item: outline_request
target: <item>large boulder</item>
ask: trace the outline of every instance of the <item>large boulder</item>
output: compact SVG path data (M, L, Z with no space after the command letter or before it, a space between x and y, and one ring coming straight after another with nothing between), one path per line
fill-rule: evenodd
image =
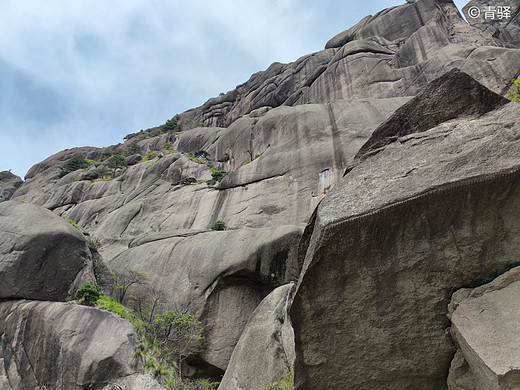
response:
M0 174L0 202L9 200L13 194L17 189L23 182L21 178L15 175L9 171L2 171Z
M473 117L482 115L496 108L509 102L509 100L485 88L473 78L458 69L454 69L432 82L426 87L418 95L394 112L391 117L375 129L371 137L360 149L355 158L356 162L362 161L368 156L376 153L387 145L409 134L422 132L449 120L464 117Z
M234 350L226 372L220 384L219 389L224 390L256 390L267 387L271 383L281 379L292 371L294 362L294 335L288 312L291 296L294 289L294 283L277 288L261 302L253 313Z
M453 296L450 306L449 317L452 323L451 334L457 346L457 354L452 363L448 380L448 388L453 390L467 388L470 383L474 389L499 390L520 388L520 316L520 267L516 267L487 284L473 289L463 289L456 292Z
M447 329L447 302L456 289L486 282L518 263L518 249L520 245L520 174L519 168L520 144L520 112L518 104L511 102L485 115L448 121L422 132L405 135L351 170L321 203L304 241L309 244L291 314L294 327L297 356L295 371L296 389L342 388L347 389L445 389L450 361L455 351Z
M3 350L4 364L11 387L16 390L33 390L37 388L44 388L58 390L93 389L100 388L127 376L137 374L133 363L134 347L138 337L132 325L118 316L109 312L84 306L53 302L43 302L20 300L0 303L0 326L1 342ZM116 389L132 389L129 384Z
M85 237L70 223L41 207L34 205L16 201L0 202L0 299L20 299L53 300L58 301L72 298L77 289L85 283L94 281L91 254L87 246Z

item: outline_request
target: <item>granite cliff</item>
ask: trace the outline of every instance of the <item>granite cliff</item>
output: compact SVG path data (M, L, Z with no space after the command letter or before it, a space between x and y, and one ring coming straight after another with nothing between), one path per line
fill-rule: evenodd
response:
M95 281L109 288L110 273L142 272L166 308L194 315L204 326L204 343L180 368L186 376L219 379L221 390L258 390L293 372L296 389L509 389L520 385L517 367L520 356L509 344L516 339L517 302L520 231L520 105L503 97L520 73L519 5L511 2L508 23L473 19L466 24L451 0L409 0L404 4L368 17L328 41L324 49L289 64L276 63L228 93L177 116L175 130L160 127L127 136L124 143L104 148L84 147L62 151L31 167L24 181L5 171L0 177L0 389L140 389L158 389L163 387L134 361L139 335L129 322L103 310L65 303L82 284ZM493 315L483 318L478 311L492 305ZM210 229L219 220L230 228L221 231ZM71 162L79 154L87 164L74 166ZM463 10L485 5L473 0ZM493 327L493 344L483 343Z

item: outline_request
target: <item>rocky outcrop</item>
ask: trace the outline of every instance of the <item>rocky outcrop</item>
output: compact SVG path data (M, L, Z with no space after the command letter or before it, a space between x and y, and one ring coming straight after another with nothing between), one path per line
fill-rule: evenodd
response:
M501 108L479 117L447 121L426 131L403 136L350 171L319 205L313 225L309 229L312 233L291 314L294 326L297 356L295 371L296 389L342 388L347 389L445 389L449 365L455 351L447 332L447 301L457 289L491 280L497 275L518 264L520 177L519 159L520 151L520 115L517 103L509 103Z
M355 158L356 164L383 149L389 144L396 141L400 138L410 134L423 132L449 120L464 117L474 117L482 115L509 102L509 100L490 91L468 75L456 68L431 83L419 94L401 107L386 121L375 130L370 138L360 149Z
M296 280L299 272L297 261L297 246L302 230L296 226L279 226L274 228L254 229L243 229L227 231L213 231L190 235L184 234L141 244L125 251L111 261L111 266L121 272L136 270L147 274L152 285L164 294L167 308L188 312L201 319L206 326L205 348L200 361L195 363L203 371L224 373L234 348L251 315L262 299L276 287Z
M483 0L472 0L464 6L462 10L469 24L491 35L495 38L515 46L520 46L520 4L514 0L505 0L495 4L491 4Z
M13 174L9 171L2 171L0 174L0 202L9 200L13 194L16 190L23 182L21 178Z
M288 313L288 309L294 284L289 284L276 289L261 302L253 313L234 350L227 370L218 389L225 390L255 390L266 387L271 383L282 378L292 371L294 360L294 336Z
M68 222L49 211L38 206L16 201L0 202L0 299L18 299L22 298L42 300L54 300L58 301L72 298L77 289L85 283L94 281L91 256L84 236Z
M209 126L228 126L242 116L283 105L292 106L308 103L321 103L346 99L375 98L415 95L426 85L454 67L461 69L495 92L503 94L507 89L512 78L519 74L520 53L516 38L502 40L502 35L516 36L516 27L499 25L501 36L490 30L482 31L480 25L470 26L462 18L451 0L418 0L384 10L373 16L366 17L356 25L332 38L325 46L325 50L303 57L292 63L286 64L275 63L265 71L253 75L250 80L224 95L207 101L203 106L186 112L180 116L184 128L194 127L193 123L203 123ZM512 7L515 23L517 23L517 4ZM398 22L406 19L406 24ZM514 2L509 0L504 5Z
M520 303L520 268L517 267L485 285L472 289L462 289L455 293L450 304L451 334L457 346L457 354L451 365L448 385L449 389L513 389L520 388L520 331L518 325L520 321L520 313L517 309Z
M41 302L21 300L0 303L0 330L5 367L11 387L17 390L32 390L36 388L43 388L59 390L69 390L91 388L100 388L127 376L137 373L132 362L137 335L131 324L116 315L108 312L83 306L52 302ZM115 387L127 389L132 387Z

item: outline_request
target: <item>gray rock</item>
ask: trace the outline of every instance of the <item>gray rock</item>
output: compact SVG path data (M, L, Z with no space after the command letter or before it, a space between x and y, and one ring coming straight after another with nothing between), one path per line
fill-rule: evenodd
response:
M0 202L9 200L14 193L17 189L23 182L21 178L13 174L9 171L0 171Z
M58 390L69 390L91 388L98 388L118 379L136 373L132 360L137 336L131 324L114 314L104 311L83 306L52 302L41 302L21 300L0 303L0 331L6 369L10 384L14 390L33 390L37 387Z
M518 325L520 321L520 312L516 309L520 303L520 267L516 267L486 285L471 289L463 289L454 293L450 306L449 317L452 323L451 334L458 348L457 358L466 364L466 370L460 371L453 369L461 364L456 361L452 362L449 381L451 389L460 389L459 384L471 378L477 390L484 389L513 389L520 388L520 331Z
M453 69L428 85L421 93L398 109L392 116L375 130L370 138L360 149L355 158L357 163L376 153L387 145L396 141L401 137L414 133L419 133L427 130L446 121L462 117L473 117L482 115L502 105L509 103L508 99L494 93L463 72L457 69Z
M94 280L90 250L87 247L85 237L68 222L47 210L35 205L14 201L0 202L0 299L17 299L22 298L42 300L63 300L72 298L79 287L86 283Z
M520 18L519 14L520 8L520 4L514 0L504 0L496 3L492 3L482 0L472 0L464 6L462 10L469 24L505 42L518 47L520 46ZM507 9L503 7L509 7L508 13L503 13Z
M315 219L302 274L291 312L295 333L297 357L295 368L296 389L340 388L345 389L445 389L448 369L455 350L447 332L446 307L450 295L460 287L488 281L518 263L517 250L520 244L518 231L519 201L520 112L516 103L511 103L478 118L451 120L426 131L402 137L352 170L334 188L320 204Z
M0 341L0 390L12 390L12 388L9 382L4 366L4 356L3 351L2 344Z
M106 386L100 390L161 390L166 389L149 375L135 374L117 380Z
M235 348L225 374L218 389L225 390L255 390L266 387L271 383L282 378L292 370L294 361L294 335L288 314L288 309L294 284L289 284L276 289L263 300L254 311Z

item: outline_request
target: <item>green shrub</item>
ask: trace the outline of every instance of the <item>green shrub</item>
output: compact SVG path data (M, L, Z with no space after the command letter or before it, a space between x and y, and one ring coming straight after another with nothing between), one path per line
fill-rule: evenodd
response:
M141 151L141 147L135 142L133 142L129 144L126 149L125 154L129 156L132 155L137 154Z
M198 183L197 179L193 177L185 177L178 181L172 183L172 186L183 185L188 185Z
M506 96L507 98L516 102L520 102L520 77L515 80L511 80L513 81L513 84L512 89L508 92Z
M113 169L122 168L126 167L127 165L124 157L119 154L111 156L108 160L108 166Z
M211 228L213 230L221 231L223 230L227 230L226 222L219 220L215 222Z
M101 246L101 242L97 239L92 239L87 241L87 246L91 252L97 252L98 250Z
M168 119L162 127L167 132L177 132L180 130L180 126L178 122L179 117L180 119L179 115L176 115L170 119Z
M206 159L209 155L209 153L205 150L200 149L193 152L193 156L196 157L206 157Z
M79 169L83 169L89 167L89 163L82 154L77 154L65 162L65 168L60 171L60 177L62 177L71 172L75 171Z
M149 150L146 155L142 158L141 162L145 162L154 159L156 156L156 152L153 152Z
M120 303L115 301L111 298L101 294L97 301L97 307L101 308L114 313L127 320L135 326L138 325L137 321L130 310Z
M207 183L211 185L221 181L225 176L229 174L229 172L225 171L219 171L214 168L212 168L212 179L208 180Z
M85 304L89 306L94 306L97 302L101 295L101 287L92 283L87 283L77 290L76 295L77 299L82 299Z

